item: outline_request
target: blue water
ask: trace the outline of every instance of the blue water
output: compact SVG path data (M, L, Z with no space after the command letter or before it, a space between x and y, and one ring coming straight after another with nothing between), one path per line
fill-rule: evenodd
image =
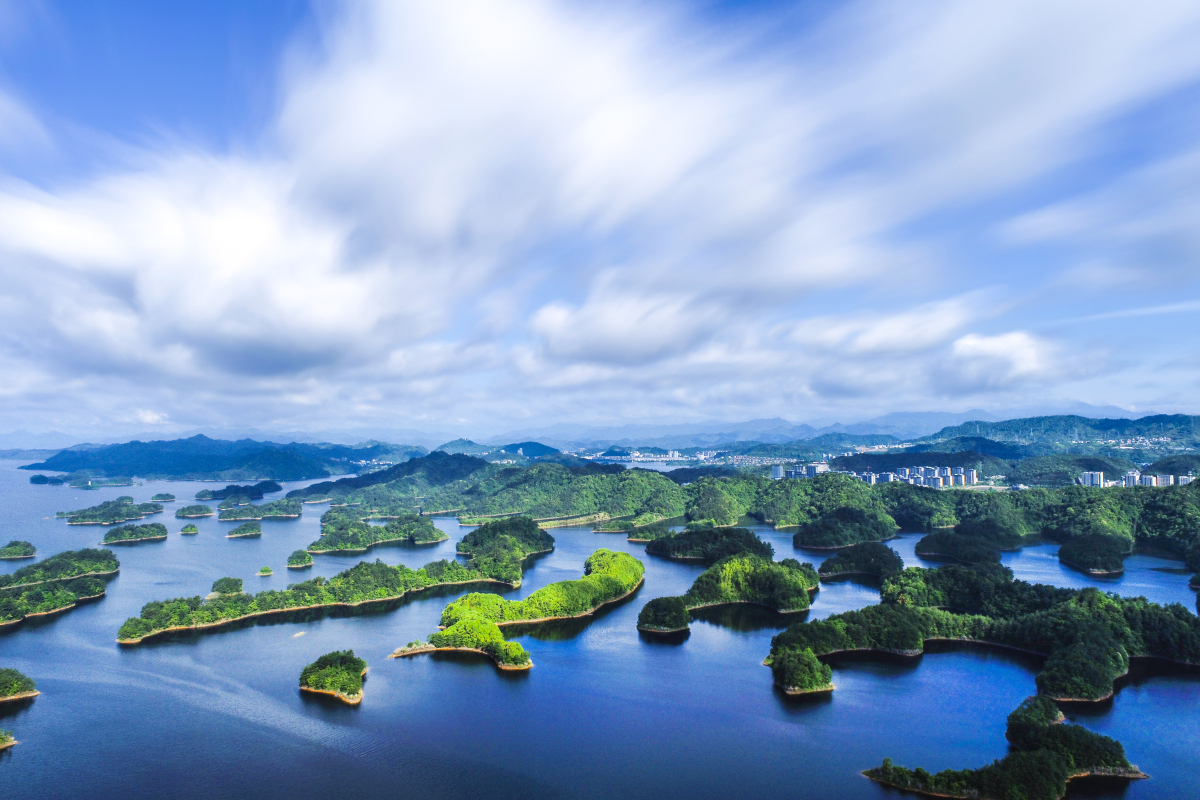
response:
M264 521L261 539L229 540L220 535L236 524L202 518L198 536L182 537L170 506L161 519L172 532L167 541L118 548L122 568L103 600L0 636L0 666L12 666L36 679L43 696L17 709L0 710L0 727L13 730L20 744L0 755L0 790L6 798L322 798L326 797L519 798L868 798L899 797L858 774L886 758L931 769L975 767L1005 755L1004 716L1035 689L1036 660L977 650L930 654L908 663L836 663L832 696L794 702L773 689L764 659L772 636L795 619L747 607L705 611L683 642L663 643L638 636L634 620L651 597L683 593L702 568L643 556L644 546L584 529L553 529L558 548L530 565L517 598L557 580L579 577L585 557L600 546L632 552L646 562L646 584L632 599L587 621L538 627L519 637L536 664L528 674L501 674L484 658L451 654L387 660L392 649L433 632L443 605L464 592L422 597L385 613L259 625L119 649L115 630L148 600L206 593L218 576L242 577L250 590L341 571L361 558L317 557L313 570L285 571L286 555L316 539L323 505L307 506L300 521ZM1176 798L1189 791L1200 741L1200 681L1194 677L1151 675L1126 685L1108 707L1074 714L1080 723L1118 738L1151 779L1121 787L1079 785L1073 796ZM162 490L177 494L175 508L212 483L160 482L90 492L31 484L12 462L0 462L1 538L32 540L42 556L99 543L104 527L68 527L52 513L131 493L139 502ZM1124 578L1101 582L1059 566L1051 545L1004 556L1019 577L1069 586L1089 585L1195 607L1187 575L1162 571L1179 563L1131 556ZM297 692L299 669L326 651L351 647L371 663L363 703L355 708ZM808 620L878 602L878 589L858 582L823 584ZM378 547L368 557L415 566L452 554L464 531L452 519L436 519L452 540L428 548ZM781 557L819 562L829 554L794 550L789 534L758 528ZM890 543L909 564L917 564L914 533ZM254 577L264 564L276 570L274 578ZM2 572L29 562L0 562Z

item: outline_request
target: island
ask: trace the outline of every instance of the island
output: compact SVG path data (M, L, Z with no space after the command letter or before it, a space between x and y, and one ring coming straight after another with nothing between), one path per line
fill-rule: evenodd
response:
M312 555L306 550L297 550L289 555L286 565L288 569L303 569L311 567L313 563Z
M83 577L70 580L52 582L20 588L0 589L0 629L17 625L27 618L60 614L76 607L78 603L103 597L105 593L105 581L96 577Z
M656 539L665 537L672 534L670 526L664 521L654 523L637 527L628 530L627 535L627 541L641 543L647 543Z
M240 525L230 531L225 538L248 538L261 536L262 532L261 524L257 522L248 522Z
M268 577L273 575L273 570L268 566L263 566L256 574L261 577Z
M806 610L810 607L811 595L819 589L819 577L812 565L789 558L776 562L752 552L742 552L721 559L704 571L684 595L676 598L667 597L651 600L638 616L637 628L647 633L673 633L687 629L690 624L689 611L701 608L745 603L763 606L779 613L792 613Z
M159 503L173 502L177 499L175 495L168 493L159 493L152 496L151 501Z
M1063 544L1058 551L1058 557L1061 563L1094 576L1116 576L1124 573L1123 559L1131 552L1130 542L1123 538L1102 534L1091 534L1072 539Z
M254 594L221 595L207 598L187 597L150 602L143 606L140 616L127 619L120 628L117 641L123 645L135 645L149 638L177 631L199 632L213 630L238 621L294 611L316 609L348 608L400 600L411 594L431 587L474 583L501 582L493 577L454 561L443 560L429 563L417 570L402 566L393 567L378 561L361 563L330 578L318 577L290 585L284 590L265 590Z
M119 571L119 562L110 550L88 548L77 551L66 551L31 564L6 575L0 575L0 589L26 588L43 584L66 581L84 577L104 577L114 575Z
M840 506L799 527L793 538L794 547L822 550L842 548L865 542L880 542L894 538L899 527L891 516L882 510L874 507Z
M999 550L990 544L988 539L980 538L947 531L942 531L925 536L916 544L915 553L922 558L953 560L965 564L988 563L999 563L1001 559Z
M198 500L224 500L235 498L246 503L263 498L265 494L282 491L282 486L275 481L268 480L252 485L241 485L231 484L222 489L214 490L201 490L194 497Z
M355 656L353 650L326 653L301 671L299 683L302 692L331 695L350 705L358 705L363 700L363 679L367 672L368 666L366 661Z
M1115 740L1074 724L1068 724L1054 702L1042 695L1028 698L1008 716L1006 734L1010 747L1008 754L991 765L976 769L946 770L933 774L921 769L911 771L886 759L880 767L866 770L863 774L875 781L907 791L942 797L959 798L1021 798L1025 800L1058 800L1065 795L1069 780L1087 776L1127 779L1143 779L1149 777L1127 761L1123 746Z
M31 558L35 557L36 553L36 549L31 543L23 541L13 540L6 545L0 548L0 559L5 560L13 560Z
M180 532L181 535L194 535L199 533L198 527L194 524L189 523L182 528Z
M0 730L0 751L5 750L19 743L14 737L12 731Z
M302 505L299 500L289 499L281 499L262 505L245 505L234 507L225 506L223 501L220 509L218 519L224 520L296 519L301 516Z
M311 553L362 553L377 545L387 544L426 545L449 540L449 535L437 528L427 517L407 514L392 519L385 525L370 525L356 512L341 508L332 508L321 516L321 538L309 545L307 549Z
M67 482L62 477L56 476L48 476L40 474L30 476L29 483L35 485L62 485Z
M1004 647L1046 657L1036 681L1039 692L1055 700L1091 702L1112 698L1115 681L1127 673L1131 657L1144 657L1191 666L1200 665L1200 619L1180 605L1161 606L1144 599L1109 595L1095 588L1069 589L1030 584L1014 579L1011 571L1001 565L987 564L974 566L948 565L935 569L909 568L884 580L881 604L834 615L824 620L793 625L773 638L765 664L772 667L776 684L787 690L798 685L782 655L811 649L818 658L855 650L913 656L923 653L926 641L947 640Z
M105 533L102 544L131 544L152 541L164 541L168 535L167 527L160 523L152 523L144 525L129 525L111 529Z
M40 694L34 681L17 670L9 668L0 668L0 703L16 701L32 698Z
M694 561L710 565L727 556L746 552L756 554L769 561L774 555L773 547L746 528L725 527L690 529L654 538L646 546L646 553L674 560Z
M528 516L516 516L488 522L465 536L456 545L457 552L468 557L472 568L516 588L521 584L524 560L531 556L552 551L554 547L554 538L543 530Z
M893 549L882 543L876 542L865 542L840 550L821 564L818 573L821 579L829 579L854 576L863 576L881 581L890 575L900 572L904 567L903 560Z
M448 605L441 615L439 632L430 635L426 642L416 641L396 650L391 657L404 657L437 650L468 650L486 654L502 669L528 669L533 666L529 655L519 643L505 641L500 630L501 626L578 618L590 615L600 608L629 596L641 585L644 575L644 564L628 554L601 548L585 560L583 577L577 580L557 582L541 588L520 601L511 601L494 594L471 593Z
M176 519L188 519L212 516L216 513L210 506L196 504L182 507L175 512Z
M241 578L223 577L214 582L211 589L212 593L219 596L227 596L242 594L244 582Z
M96 506L81 510L56 512L56 518L66 519L68 525L111 525L138 520L163 511L163 505L156 503L135 504L131 496L123 496L113 500L104 502Z

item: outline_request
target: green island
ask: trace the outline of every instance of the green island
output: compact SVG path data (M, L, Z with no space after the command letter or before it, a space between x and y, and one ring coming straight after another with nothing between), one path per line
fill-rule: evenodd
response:
M1090 575L1105 576L1121 575L1124 571L1123 559L1131 552L1129 540L1103 534L1092 534L1069 540L1060 547L1058 554L1060 562Z
M306 550L297 550L289 555L286 565L288 569L303 569L311 567L313 563L312 555Z
M142 525L128 525L111 529L106 532L103 539L103 544L130 544L149 541L164 541L168 535L167 527L159 522Z
M386 525L369 525L358 511L352 511L340 507L331 509L321 516L321 538L309 545L307 549L311 553L362 553L377 545L392 544L425 545L448 540L449 536L438 528L426 517L408 514L391 519Z
M226 538L248 538L261 536L262 532L261 524L256 521L244 523L231 530L226 536Z
M671 528L666 522L660 521L631 529L627 531L627 541L638 543L646 543L672 534Z
M189 524L184 525L180 532L182 536L183 535L194 535L199 533L198 527L194 524L189 523Z
M23 541L13 540L6 545L0 548L0 559L10 560L30 558L34 557L36 553L36 549L31 543Z
M138 520L163 511L163 505L156 503L135 504L131 496L122 496L114 500L104 502L90 508L74 511L56 512L56 518L66 519L68 525L111 525Z
M519 643L504 641L500 626L577 618L592 614L601 607L630 595L641 585L644 575L644 564L628 554L601 548L585 560L583 577L577 580L560 581L541 588L520 601L508 601L495 594L471 593L448 605L443 611L440 621L441 631L430 635L426 642L416 641L396 650L391 657L405 657L438 650L467 650L481 652L491 657L501 669L527 669L533 666L529 655Z
M119 562L112 552L104 549L89 548L77 551L65 551L29 565L6 575L0 575L0 589L14 589L70 580L83 577L101 577L116 574L119 568Z
M760 605L781 613L794 613L810 608L811 596L819 587L819 577L813 566L790 558L777 562L753 552L743 552L720 559L698 576L686 594L679 597L656 598L648 603L639 614L637 625L639 630L650 633L674 633L690 627L690 611L698 608L743 603Z
M330 578L316 577L304 582L289 585L286 590L266 590L253 594L220 595L208 598L192 597L149 602L143 607L140 616L127 619L118 632L118 642L127 645L137 644L147 638L175 631L203 631L217 628L237 621L297 610L352 607L402 599L411 593L437 586L506 581L453 561L444 560L432 562L417 570L402 566L393 567L378 561L361 563Z
M223 577L214 582L211 589L212 593L219 595L234 595L242 593L244 583L242 579L230 577Z
M273 570L268 566L263 566L256 574L261 577L268 577L273 575Z
M36 485L62 485L66 482L64 478L59 476L48 476L40 474L30 476L29 483Z
M456 545L457 552L468 557L472 568L515 588L521 585L524 560L532 555L549 552L554 549L554 538L543 530L530 518L521 516L505 518L487 523L464 536Z
M823 562L817 572L821 578L834 578L854 575L868 577L881 580L904 569L903 560L893 549L882 543L876 542L864 542L841 550Z
M152 496L151 501L159 503L174 502L176 498L175 494L165 493L159 493Z
M16 701L34 697L39 695L34 681L17 670L9 668L0 668L0 703L11 701Z
M261 499L268 493L272 493L282 491L282 486L277 482L270 480L265 480L253 485L240 485L234 484L228 485L222 489L212 490L200 490L194 497L198 500L226 500L232 498L238 499L238 505Z
M302 669L299 682L301 691L331 695L350 705L358 705L363 700L363 680L368 668L367 662L355 656L353 650L331 652L323 655Z
M1043 696L1029 697L1007 717L1006 737L1010 746L1009 754L992 764L978 769L946 770L932 774L923 769L910 770L893 764L892 759L885 759L882 766L866 770L863 774L875 781L907 791L943 797L1036 800L1058 800L1066 794L1068 780L1087 776L1103 776L1112 778L1141 779L1148 777L1127 761L1123 746L1114 739L1065 722L1064 717L1053 701Z
M0 730L0 751L2 751L19 743L14 737L12 731Z
M949 559L965 564L988 563L999 563L1001 559L1000 551L989 543L990 540L947 531L940 531L923 537L915 547L915 553L922 558L936 558Z
M196 504L179 508L175 513L176 519L185 519L200 518L209 516L213 516L216 512L209 506Z
M0 589L0 628L18 624L28 617L46 616L61 613L75 607L78 602L100 598L105 594L105 581L96 577L81 577L69 580L59 581L26 587Z
M838 549L868 542L881 542L895 537L899 527L891 516L879 509L844 506L834 509L801 526L793 537L793 546L810 549Z
M290 499L281 499L262 505L245 505L234 507L226 507L223 502L217 519L224 520L292 519L301 517L302 504L298 500Z
M772 668L775 683L787 691L809 689L818 676L787 659L810 650L817 657L852 651L872 651L914 656L923 652L926 640L947 640L993 645L1035 654L1047 658L1036 678L1039 693L1061 701L1099 701L1113 697L1115 681L1127 673L1131 657L1146 657L1183 665L1200 665L1200 620L1180 604L1163 606L1138 598L1124 598L1092 588L1066 589L1014 580L1011 570L999 565L988 564L972 566L948 565L935 569L909 568L886 579L881 590L881 604L838 614L821 621L793 625L772 639L770 654L764 663Z
M725 527L689 529L652 539L646 546L646 554L677 560L696 561L710 566L726 556L742 553L753 553L770 561L774 555L773 547L746 528Z

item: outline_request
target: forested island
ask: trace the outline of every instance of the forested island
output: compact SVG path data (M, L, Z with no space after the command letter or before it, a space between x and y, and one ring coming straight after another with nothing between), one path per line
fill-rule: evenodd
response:
M0 628L16 625L28 617L51 615L66 611L76 606L78 602L95 599L103 596L105 592L105 581L95 577L82 577L69 580L46 583L25 587L0 589Z
M236 527L226 534L226 538L248 538L261 536L262 532L261 524L257 521L244 523Z
M49 476L38 474L30 477L29 482L34 485L62 485L66 483L65 478L58 476Z
M802 525L794 535L793 542L795 547L826 550L843 548L867 542L881 542L896 537L899 527L885 511L877 507L840 506Z
M13 734L12 731L4 730L0 730L0 751L10 748L18 743Z
M16 701L34 697L39 695L34 681L17 670L9 668L0 668L0 702Z
M358 705L363 700L363 680L368 668L367 662L355 656L353 650L326 653L301 671L299 682L301 691L331 695L350 705Z
M267 566L263 566L256 574L260 577L268 577L273 575L273 571L271 567Z
M511 565L520 569L521 562L531 552L526 549L531 532L522 524L520 537L507 532L518 526L511 524L486 531L483 527L471 533L484 535L476 541L469 567L448 559L432 562L417 570L402 566L391 567L381 561L361 562L331 578L316 577L304 582L289 585L286 590L266 590L253 595L245 594L182 598L146 603L139 617L127 619L118 632L118 643L136 644L149 637L173 631L212 629L240 620L302 609L349 607L402 599L410 593L436 586L491 582L508 583L512 582ZM534 530L553 544L553 539L533 526Z
M86 509L74 511L56 511L56 518L66 519L68 525L111 525L143 519L148 516L163 512L163 505L156 503L135 504L131 496L123 496Z
M1127 540L1113 536L1101 534L1093 534L1072 539L1063 544L1059 550L1058 557L1062 563L1094 576L1114 576L1124 573L1123 558L1131 552L1131 543Z
M106 532L103 539L103 544L129 544L150 541L163 541L168 537L168 531L166 526L160 523L151 523L143 525L129 525L111 529Z
M506 518L487 523L466 535L456 545L457 552L469 557L471 567L515 588L521 585L524 560L532 555L549 552L554 549L554 538L543 530L530 518L521 516Z
M23 541L13 540L6 545L0 548L0 559L7 560L12 560L30 558L34 557L36 553L36 549L31 543Z
M215 581L211 588L212 593L216 595L234 595L242 593L244 583L242 579L230 577L223 577Z
M210 506L197 504L179 508L175 513L176 519L191 519L212 516L216 513Z
M821 564L818 573L821 578L832 578L852 576L863 576L879 580L901 571L904 567L902 558L892 549L884 544L876 542L865 542L840 550Z
M708 566L727 556L742 553L752 553L771 561L774 555L773 547L746 528L727 527L723 528L694 528L653 538L646 546L646 553L675 560L696 561Z
M189 524L182 526L184 527L180 530L181 535L194 535L199 533L198 527L194 524L189 523Z
M176 498L175 494L165 493L159 493L152 496L151 501L159 503L174 502Z
M201 500L235 500L235 504L247 504L255 500L263 499L265 494L282 491L282 485L269 479L252 485L243 485L231 484L221 489L211 490L207 489L197 492L194 499Z
M1000 551L990 543L988 539L946 531L941 531L923 537L915 547L915 553L922 558L953 560L965 564L990 563L999 563L1001 559Z
M101 577L115 575L119 569L119 561L110 550L88 548L77 551L66 551L21 568L7 575L0 575L0 589L14 589L70 580L82 577Z
M1019 798L1023 800L1058 800L1066 794L1068 780L1086 776L1137 779L1149 777L1128 762L1121 744L1114 739L1065 722L1061 712L1052 700L1043 696L1029 697L1007 718L1006 737L1010 745L1009 753L992 764L978 769L946 770L933 774L919 768L911 771L886 759L881 766L863 772L871 779L903 790L950 798Z
M288 569L303 569L313 566L313 559L311 554L305 550L297 550L289 555L286 565Z
M401 544L416 545L435 544L449 539L448 535L439 529L426 517L408 514L391 519L385 526L370 525L363 519L361 510L340 507L331 509L321 516L321 538L309 545L307 549L311 553L362 553L379 544Z
M776 684L787 690L805 690L822 677L790 660L794 657L825 656L848 651L876 651L910 656L922 653L927 640L953 640L993 644L1047 657L1036 679L1039 692L1057 700L1096 701L1112 697L1115 680L1127 673L1131 657L1152 657L1179 664L1200 665L1200 619L1178 604L1163 606L1138 598L1123 598L1106 594L1095 588L1064 589L1014 580L1011 570L997 564L971 566L949 565L935 569L909 568L886 579L881 590L882 604L831 616L826 620L794 625L772 639L771 651L765 663L772 667Z
M257 505L247 505L232 507L222 507L219 512L218 520L237 520L292 519L301 517L302 504L298 500L290 499L280 499L267 504Z
M601 549L596 551L585 561L583 577L577 580L556 582L538 590L522 601L508 601L495 594L471 593L448 605L441 615L440 624L443 630L430 635L426 642L417 641L395 651L391 657L403 657L436 650L469 650L487 654L501 669L527 669L533 665L529 655L519 643L504 641L500 626L575 618L590 615L603 606L626 597L641 585L645 573L642 563L626 553Z

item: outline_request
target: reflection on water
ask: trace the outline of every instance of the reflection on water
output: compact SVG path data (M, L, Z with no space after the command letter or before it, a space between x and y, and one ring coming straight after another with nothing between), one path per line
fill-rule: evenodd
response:
M782 614L772 609L755 604L741 603L696 609L690 612L693 622L703 622L724 627L734 631L747 632L765 630L781 630L792 624L805 621L808 616L808 610L796 613Z

